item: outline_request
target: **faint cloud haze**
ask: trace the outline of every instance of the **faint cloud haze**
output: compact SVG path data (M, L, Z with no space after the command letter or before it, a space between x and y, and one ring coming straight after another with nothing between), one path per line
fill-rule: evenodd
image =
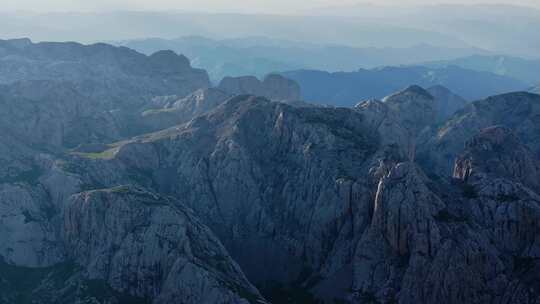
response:
M150 10L154 11L171 10L200 11L227 12L260 13L297 13L318 8L346 6L358 4L367 4L396 6L446 4L501 4L530 6L540 8L540 0L500 0L496 1L486 0L414 0L395 0L359 1L313 0L309 1L301 0L253 0L249 1L213 0L100 0L89 1L85 0L3 0L0 10L5 11L19 10L24 11L42 12L75 11L100 11L123 10Z

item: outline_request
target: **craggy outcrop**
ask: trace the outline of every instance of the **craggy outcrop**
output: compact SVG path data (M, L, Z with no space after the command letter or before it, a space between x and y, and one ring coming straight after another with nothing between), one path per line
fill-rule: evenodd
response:
M533 303L539 300L539 268L540 196L538 196L537 176L538 160L506 127L493 127L484 130L472 139L456 163L454 176L456 180L449 183L442 180L433 181L426 177L417 166L411 163L399 163L381 180L373 206L372 221L357 246L354 265L353 286L349 301L356 303L368 301L411 303L491 303L496 302ZM531 170L523 170L526 165Z
M189 210L145 190L127 187L84 192L76 195L69 202L64 213L64 233L69 255L72 259L82 266L89 279L105 281L115 290L141 298L153 299L152 303L261 303L265 302L254 287L247 281L239 267L232 260L220 243L207 228L197 221Z
M536 157L540 156L540 122L538 118L540 114L540 95L522 92L494 96L469 104L463 109L459 111L436 131L432 134L426 134L418 148L420 158L424 167L441 175L451 176L455 161L467 142L482 129L497 125L501 125L510 128L522 142L528 146Z
M472 176L479 174L486 174L493 177L503 177L523 184L540 192L540 163L533 153L527 147L523 145L510 129L502 126L495 126L481 130L479 134L475 136L466 143L466 152L459 157L454 168L454 177L467 181Z

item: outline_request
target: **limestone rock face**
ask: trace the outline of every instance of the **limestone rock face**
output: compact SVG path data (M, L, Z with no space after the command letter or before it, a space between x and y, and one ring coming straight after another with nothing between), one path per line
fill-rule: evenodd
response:
M258 80L257 78L252 76L238 77L225 77L219 84L218 88L229 93L237 95L243 95L245 94L259 96L274 100L296 101L301 99L300 86L295 82L280 75L275 74L271 74L266 76L263 81Z
M190 211L147 191L128 187L118 187L110 189L85 192L73 196L66 208L64 218L64 232L69 254L78 264L83 265L89 278L104 280L115 290L143 298L154 299L153 303L261 303L265 302L258 292L246 279L240 269L228 255L220 243L207 228L194 219Z
M540 153L540 122L538 118L540 114L540 95L520 92L495 96L469 104L462 110L457 113L427 139L423 145L418 149L425 166L443 175L451 175L455 161L467 142L482 129L497 125L501 125L510 128L523 143L528 146L537 158Z

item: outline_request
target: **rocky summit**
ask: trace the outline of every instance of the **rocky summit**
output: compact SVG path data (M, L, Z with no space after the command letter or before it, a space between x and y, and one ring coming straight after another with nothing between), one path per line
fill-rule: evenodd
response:
M204 71L193 69L186 57L164 50L149 56L103 44L86 46L74 43L33 43L28 40L0 41L0 192L0 304L98 303L107 304L153 303L157 304L382 303L539 303L540 295L540 95L523 92L507 93L469 102L441 86L427 88L411 84L383 98L363 100L353 107L314 106L302 100L298 84L281 76L226 78L216 87L211 86Z
M237 95L247 94L265 97L271 100L284 101L296 101L301 100L300 86L294 81L277 74L269 74L261 81L254 76L236 77L227 77L223 78L218 87L221 90Z

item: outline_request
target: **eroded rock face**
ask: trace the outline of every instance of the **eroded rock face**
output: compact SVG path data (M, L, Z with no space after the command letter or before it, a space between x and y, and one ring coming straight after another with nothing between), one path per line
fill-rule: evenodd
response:
M80 265L84 265L85 271L90 279L106 280L114 290L144 298L154 299L152 303L265 303L258 292L246 279L238 266L234 263L220 243L207 228L198 222L188 210L163 198L144 190L128 187L118 187L111 189L84 192L73 196L66 208L64 218L64 232L69 254Z
M537 242L539 207L538 195L518 184L498 179L487 179L477 184L469 185L478 191L473 198L470 194L461 196L458 189L451 185L442 193L427 186L432 183L412 163L400 163L388 175L381 180L374 205L374 214L371 224L358 244L355 257L352 294L349 300L354 303L369 301L411 303L432 303L436 302L453 303L490 303L511 299L516 302L525 303L538 301L538 285L534 283L538 275L538 266L533 257L538 254ZM520 195L511 202L492 197L500 190ZM528 270L523 272L523 263L527 263Z
M349 299L352 303L369 301L411 303L459 303L463 302L486 303L505 301L528 303L538 301L540 288L537 283L539 264L537 258L539 252L538 233L540 229L540 202L536 175L538 162L531 151L521 144L508 128L496 126L482 131L467 143L467 148L457 161L454 176L459 180L448 183L441 179L434 181L426 177L417 166L411 163L399 163L385 176L381 179L373 206L373 216L370 224L357 246L353 271L353 292Z
M452 174L454 163L458 156L465 146L466 142L483 129L491 126L500 125L510 128L522 142L528 146L536 156L540 155L540 122L538 118L540 114L540 95L523 93L512 93L490 97L484 100L473 102L457 113L424 142L418 149L425 167L447 176Z
M523 145L510 129L502 126L495 126L481 130L480 133L467 142L465 153L460 156L456 163L454 171L454 177L467 181L472 176L478 174L485 174L496 177L503 177L513 181L520 182L533 189L540 190L540 164L538 160L532 152L527 147Z
M301 99L300 86L295 82L280 75L275 74L271 74L266 76L263 81L258 80L257 78L252 76L238 77L225 77L219 84L218 88L229 93L237 95L243 95L245 94L259 96L274 100L296 101Z

